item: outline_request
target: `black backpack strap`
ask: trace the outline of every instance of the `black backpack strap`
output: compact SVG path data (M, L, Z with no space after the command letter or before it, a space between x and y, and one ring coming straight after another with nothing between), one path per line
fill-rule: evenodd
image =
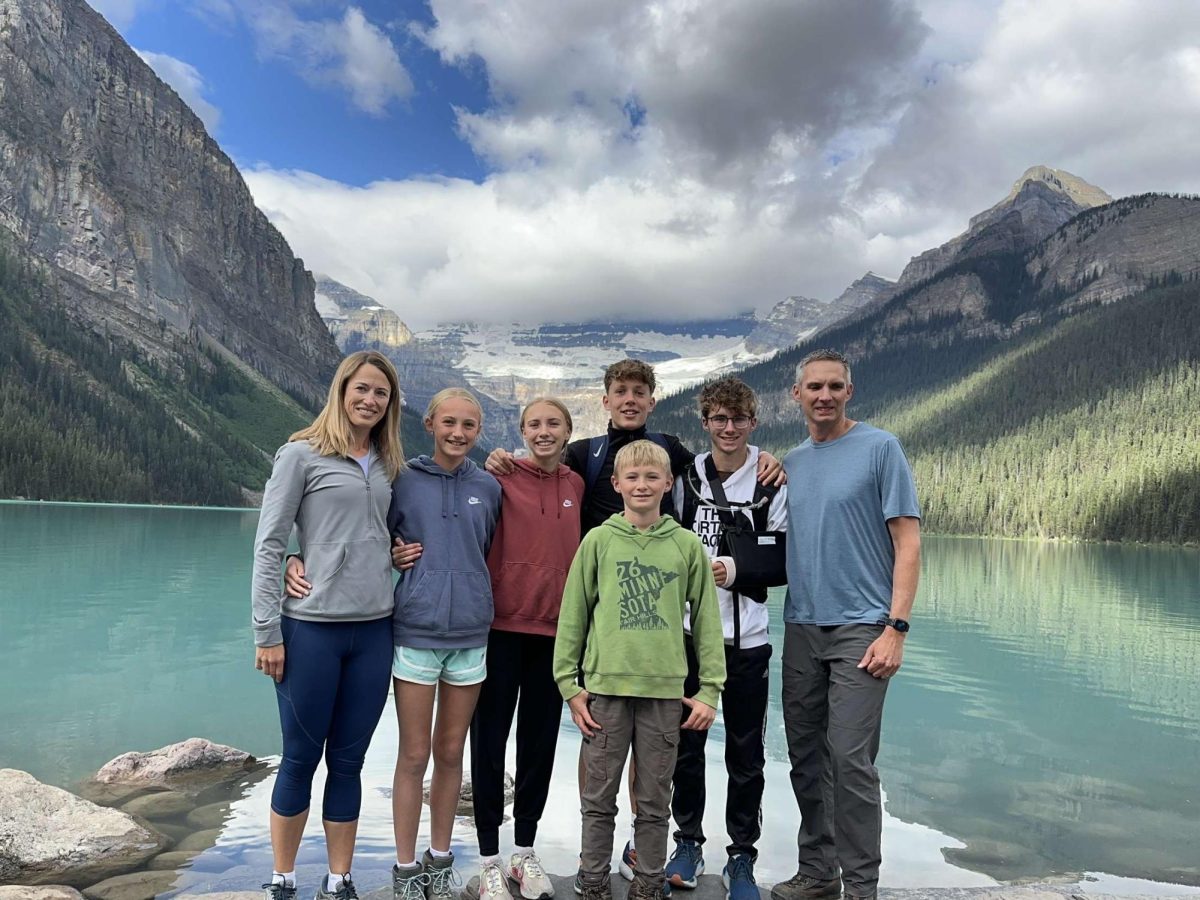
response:
M752 513L755 531L768 531L768 525L770 506L779 490L777 484L765 485L760 482L756 482L753 500L756 505Z

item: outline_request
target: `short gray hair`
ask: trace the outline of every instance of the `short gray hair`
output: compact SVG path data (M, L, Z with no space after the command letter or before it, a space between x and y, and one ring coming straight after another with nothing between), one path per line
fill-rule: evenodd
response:
M809 353L798 363L795 373L796 384L801 382L804 368L809 364L814 362L827 361L840 363L844 368L846 375L846 380L848 384L852 383L850 363L845 355L836 350L826 348L815 350Z

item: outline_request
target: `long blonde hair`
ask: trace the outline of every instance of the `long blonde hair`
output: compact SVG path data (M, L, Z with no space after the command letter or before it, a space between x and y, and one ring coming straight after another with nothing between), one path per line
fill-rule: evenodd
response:
M483 415L482 407L476 396L466 389L454 387L439 390L430 400L427 406L424 419L427 424L433 417L438 407L444 402L451 399L460 399L465 400L473 404L479 412L480 427L482 431Z
M381 457L390 479L397 477L405 465L400 429L400 388L398 375L393 364L379 352L371 350L352 353L341 361L331 382L325 406L311 424L291 435L289 441L307 440L320 455L327 456L349 456L351 448L351 429L344 405L347 384L363 365L372 365L381 371L389 382L390 394L386 411L383 417L371 430L370 439Z

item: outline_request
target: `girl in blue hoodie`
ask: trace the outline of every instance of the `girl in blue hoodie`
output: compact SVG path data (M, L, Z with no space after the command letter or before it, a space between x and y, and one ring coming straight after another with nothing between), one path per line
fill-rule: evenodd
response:
M451 387L433 396L423 421L434 442L434 454L415 458L394 482L388 524L391 535L407 545L420 544L420 556L395 587L393 680L400 735L392 798L397 860L393 873L393 895L404 900L450 900L456 882L450 840L460 790L466 737L485 673L486 646L493 615L493 601L486 557L500 512L501 494L499 482L468 458L482 426L482 409L474 396L466 390ZM431 839L421 861L416 860L416 842L421 810L423 778L432 753L434 764L430 795Z

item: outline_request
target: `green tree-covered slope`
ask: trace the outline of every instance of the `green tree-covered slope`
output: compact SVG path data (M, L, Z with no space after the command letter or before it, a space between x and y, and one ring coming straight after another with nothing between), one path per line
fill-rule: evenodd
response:
M893 345L854 361L855 394L849 414L899 434L914 468L929 528L938 532L1185 543L1200 543L1200 285L1190 283L1148 291L1138 296L1029 329L1011 341L959 338L933 347L922 344ZM795 363L815 345L808 343L741 374L769 403L754 441L780 454L807 436L795 410L783 408L779 390L793 383ZM691 392L664 400L654 415L655 427L683 435L691 447L705 446ZM836 346L850 334L826 333L815 344Z
M58 500L236 505L250 504L269 476L273 452L292 432L310 422L314 413L259 377L249 375L233 362L200 347L189 348L191 362L182 372L166 370L131 346L106 338L72 322L47 294L52 290L0 248L0 497ZM406 414L403 426L407 453L428 452L429 443L417 417Z

